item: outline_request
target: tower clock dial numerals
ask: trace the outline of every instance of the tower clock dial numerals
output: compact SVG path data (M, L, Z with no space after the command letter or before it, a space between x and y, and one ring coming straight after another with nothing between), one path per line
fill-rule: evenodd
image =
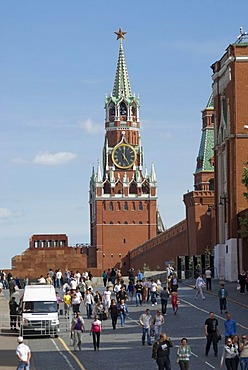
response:
M135 163L136 159L136 152L134 148L128 144L121 144L114 149L112 153L112 158L113 162L117 167L122 168L124 169L129 168Z

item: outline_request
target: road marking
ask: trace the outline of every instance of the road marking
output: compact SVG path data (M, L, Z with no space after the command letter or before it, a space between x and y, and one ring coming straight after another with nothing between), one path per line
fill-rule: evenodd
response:
M209 363L207 362L204 363L206 364L212 368L215 369L215 367Z
M86 370L83 366L79 360L71 351L67 345L62 338L58 337L60 338L58 338L61 343L66 350L73 358L76 362L81 370ZM61 352L56 343L53 339L51 339L59 353L63 356L70 368L70 369L75 370L73 366L67 357Z

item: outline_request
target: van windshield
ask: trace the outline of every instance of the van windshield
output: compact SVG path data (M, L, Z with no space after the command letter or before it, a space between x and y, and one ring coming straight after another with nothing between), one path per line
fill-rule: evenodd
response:
M27 302L23 302L23 312L38 313L50 313L57 312L57 303L53 301L25 301Z

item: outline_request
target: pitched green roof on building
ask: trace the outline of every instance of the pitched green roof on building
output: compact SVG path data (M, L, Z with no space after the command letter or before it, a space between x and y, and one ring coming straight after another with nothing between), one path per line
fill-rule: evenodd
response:
M121 40L120 45L119 54L116 73L115 78L112 96L118 100L123 96L128 99L132 96L131 88L127 69L124 54L122 42Z
M198 173L204 171L210 171L214 172L214 167L211 163L211 159L214 155L214 149L213 151L214 145L214 129L212 128L208 128L204 130L203 129L201 140L199 151L197 159L196 171L194 172Z

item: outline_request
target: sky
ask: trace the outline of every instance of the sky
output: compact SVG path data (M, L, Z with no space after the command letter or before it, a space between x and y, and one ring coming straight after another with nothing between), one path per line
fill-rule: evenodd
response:
M30 237L34 234L64 233L68 235L70 245L89 242L89 182L93 167L101 157L104 140L105 109L104 104L105 95L112 92L119 50L119 44L114 33L121 27L127 33L123 42L124 51L132 92L140 96L140 107L141 137L145 155L144 161L149 170L154 160L157 178L158 204L164 225L168 228L186 218L182 194L193 190L194 174L201 135L201 112L205 107L211 93L211 65L221 58L229 44L235 42L241 25L248 32L248 0L235 1L231 0L195 0L174 2L163 0L150 1L142 0L118 2L114 0L52 0L1 0L0 5L0 236L0 269L11 267L11 258L24 252L28 247Z

